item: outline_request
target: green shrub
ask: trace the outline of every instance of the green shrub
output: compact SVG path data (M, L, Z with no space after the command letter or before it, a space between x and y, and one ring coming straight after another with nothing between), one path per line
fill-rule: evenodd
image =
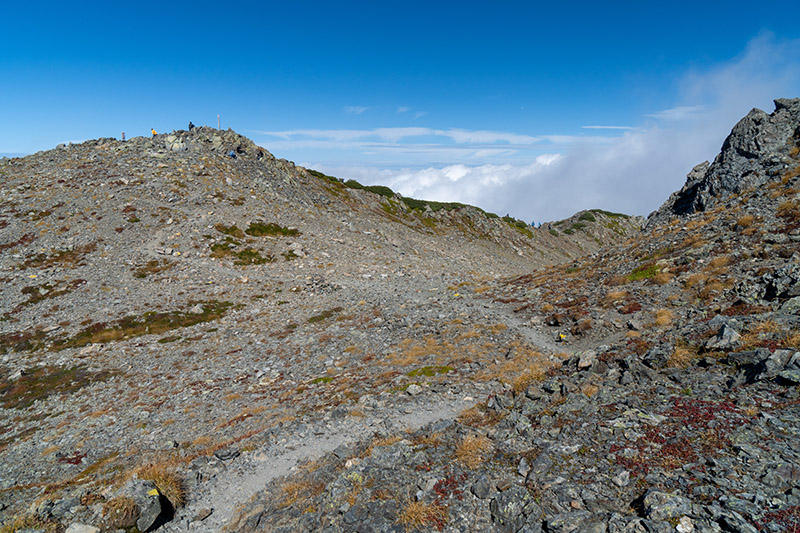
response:
M310 174L320 179L328 181L341 186L341 179L331 176L330 176L318 171L310 169L307 169Z
M596 218L590 213L588 212L580 215L579 220L587 221L590 222L596 222Z
M630 216L626 214L607 211L600 209L591 209L590 211L594 213L599 213L604 215L608 217L617 218L626 218L624 219L630 218Z
M377 185L373 185L369 186L364 186L363 189L387 198L394 198L394 192L389 187Z
M347 188L356 189L364 189L363 185L357 181L352 179L349 179L344 182L344 184Z
M260 236L274 236L278 235L287 236L295 236L300 233L297 229L284 227L274 223L252 222L245 231L247 235L259 237Z
M635 281L645 279L650 279L654 277L658 274L659 270L655 263L648 264L642 265L632 271L627 277L629 281Z
M244 238L244 233L236 226L232 224L229 228L223 224L219 223L214 226L216 230L223 234L238 238Z

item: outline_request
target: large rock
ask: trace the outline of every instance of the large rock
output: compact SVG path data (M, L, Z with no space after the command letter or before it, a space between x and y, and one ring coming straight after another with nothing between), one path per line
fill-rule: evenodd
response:
M166 510L161 504L162 498L156 486L150 481L137 479L133 479L121 488L116 494L116 496L126 496L131 498L135 502L139 509L139 517L136 522L137 528L142 532L150 531L170 518L166 516Z
M532 533L541 530L541 509L527 489L519 485L515 485L490 501L490 508L491 514L500 531L504 532L515 533L524 528Z
M775 111L769 115L760 109L754 109L736 124L724 142L720 153L710 165L706 162L696 166L688 175L686 183L680 191L673 193L667 201L649 217L647 227L651 228L674 217L704 211L751 187L759 186L780 175L789 161L790 139L800 137L800 98L775 100Z

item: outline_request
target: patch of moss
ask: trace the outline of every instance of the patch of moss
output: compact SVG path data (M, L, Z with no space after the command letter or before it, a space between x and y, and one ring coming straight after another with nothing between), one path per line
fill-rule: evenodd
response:
M47 268L55 266L59 266L67 268L73 268L84 265L85 258L96 249L96 243L90 243L70 250L52 251L49 253L41 253L28 258L21 266L23 268L40 267Z
M164 337L158 340L158 342L164 344L173 342L177 341L181 339L181 336L173 335L174 336L170 336Z
M659 271L658 267L654 262L649 264L641 265L632 271L626 278L630 281L634 281L646 279L650 279L656 276Z
M110 371L92 372L80 365L69 368L49 366L41 367L36 367L26 372L16 380L0 379L0 403L5 408L25 409L38 400L47 398L52 395L64 393L68 394L74 392L91 383L107 379L116 373Z
M308 322L311 323L316 323L330 318L336 314L340 313L342 311L342 307L336 307L329 310L323 312L317 315L309 317Z
M455 369L449 366L425 366L411 371L406 374L410 377L417 377L419 376L432 377L439 374L445 374Z
M322 376L324 377L319 377L314 379L311 383L314 384L327 383L331 382L334 378L329 376Z
M579 220L581 220L591 222L596 222L596 218L589 212L585 212L587 213L584 213L579 216Z
M17 331L0 334L0 354L5 354L11 352L19 352L32 351L40 347L41 341L45 338L46 334L41 330L26 330L24 331Z
M226 226L223 224L219 223L214 226L216 230L223 234L238 238L244 238L244 233L236 225Z
M254 237L267 236L274 236L278 235L285 236L295 236L301 234L297 229L293 228L284 227L274 223L266 223L258 221L260 222L251 222L249 226L245 231L246 234Z
M237 258L234 262L235 265L247 265L271 263L275 261L274 257L270 256L262 257L257 249L249 248L233 253L233 255Z
M558 231L552 228L549 228L549 233L554 236L558 236L559 235Z
M165 312L147 312L139 316L128 316L110 323L95 323L88 326L83 330L70 337L57 339L53 342L53 351L85 346L89 344L113 342L150 334L161 334L173 330L219 319L224 316L233 304L229 302L211 301L192 301L187 304L188 309ZM201 313L193 313L189 309L199 304L203 308Z
M222 258L227 257L233 255L233 251L230 244L224 243L215 243L211 244L210 248L212 252L210 257L217 258Z
M140 279L146 278L148 275L163 272L173 267L174 263L164 259L158 260L154 259L149 261L144 265L134 269L132 269L134 273L133 276Z
M29 296L28 300L17 306L17 310L28 305L32 305L44 300L58 297L69 293L73 291L77 288L86 283L86 280L81 279L77 279L66 282L62 280L55 282L55 284L45 283L41 285L25 287L21 289L21 293Z

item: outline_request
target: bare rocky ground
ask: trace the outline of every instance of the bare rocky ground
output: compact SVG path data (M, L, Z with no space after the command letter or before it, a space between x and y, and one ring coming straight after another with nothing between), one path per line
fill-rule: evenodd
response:
M221 529L234 515L235 509L263 490L271 479L297 471L297 463L358 446L360 441L454 419L461 410L498 391L528 367L559 359L553 337L492 296L497 281L592 252L638 233L643 221L603 211L582 212L567 220L537 228L467 206L418 202L384 189L337 180L281 161L237 133L198 128L123 142L106 138L0 161L0 278L0 518L5 532L28 528L52 531Z
M204 531L455 531L640 532L797 531L800 526L800 129L799 100L777 100L775 113L754 110L735 126L714 163L700 165L639 233L640 221L596 210L536 229L465 206L415 203L378 188L368 190L280 162L235 133L202 129L128 141L100 140L0 162L3 193L1 232L3 287L0 492L4 529Z
M560 357L531 358L526 366L505 368L497 386L475 408L413 432L387 432L302 465L294 475L275 480L238 513L228 531L390 531L705 532L799 531L800 527L800 225L800 100L777 100L774 114L754 110L735 126L714 163L696 166L685 186L652 215L644 233L580 259L491 282L479 293L518 318L504 321L515 331L547 332L564 343Z

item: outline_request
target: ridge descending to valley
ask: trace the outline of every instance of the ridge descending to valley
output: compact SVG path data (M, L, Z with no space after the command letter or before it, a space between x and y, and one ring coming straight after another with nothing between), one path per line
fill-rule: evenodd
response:
M756 109L735 126L715 162L693 169L685 186L647 221L594 209L538 228L472 207L403 198L387 189L343 181L281 161L242 136L206 128L126 141L101 139L0 162L0 276L3 280L0 337L0 517L9 532L28 527L46 530L237 531L785 531L800 527L800 316L800 99L778 100L771 116Z

